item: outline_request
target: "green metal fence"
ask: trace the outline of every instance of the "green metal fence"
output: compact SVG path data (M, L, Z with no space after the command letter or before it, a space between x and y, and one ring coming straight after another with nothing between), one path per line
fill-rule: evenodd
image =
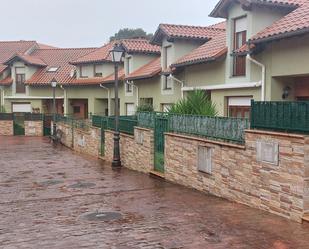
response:
M0 113L0 120L14 120L14 114L12 113Z
M149 128L155 128L155 121L158 116L168 118L168 127L167 131L198 136L206 137L210 139L218 140L222 140L230 142L239 143L244 143L244 131L250 127L249 120L240 118L214 117L201 116L187 115L182 115L162 113L148 113L142 112L137 114L138 126Z
M258 102L252 101L251 106L251 129L262 129L280 131L292 132L309 133L309 101L279 102L270 101L268 102Z
M32 113L25 113L24 116L25 121L42 121L44 118L44 114Z
M248 119L238 118L216 117L199 116L183 115L169 115L169 131L179 133L189 134L194 135L201 136L217 140L217 139L232 142L239 143L243 143L245 138L245 133L244 131L250 127Z
M132 135L134 135L134 127L137 126L138 122L136 118L136 116L120 116L119 119L119 128L120 132L126 133ZM113 116L108 116L110 117L104 116L97 116L93 115L92 118L92 124L93 126L101 128L103 126L102 125L107 128L104 129L108 129L113 130L115 129L115 117Z

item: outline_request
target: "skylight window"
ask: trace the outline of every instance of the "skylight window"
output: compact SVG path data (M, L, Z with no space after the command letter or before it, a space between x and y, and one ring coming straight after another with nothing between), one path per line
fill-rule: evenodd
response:
M58 67L51 67L46 71L49 72L55 72L60 68Z

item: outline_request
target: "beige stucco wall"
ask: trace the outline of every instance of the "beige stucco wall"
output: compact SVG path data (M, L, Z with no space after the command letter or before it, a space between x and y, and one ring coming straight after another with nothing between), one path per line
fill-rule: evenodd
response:
M82 69L83 77L93 78L94 77L94 68L95 64L83 64L85 65L77 66L77 77L80 78L81 74L80 70L82 66ZM108 76L114 72L114 67L112 63L99 63L101 64L96 64L96 72L98 73L102 73L103 77L104 77Z

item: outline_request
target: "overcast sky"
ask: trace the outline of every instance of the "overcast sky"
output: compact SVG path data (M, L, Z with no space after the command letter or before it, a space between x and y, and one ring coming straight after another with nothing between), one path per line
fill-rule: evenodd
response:
M1 31L1 35L0 40L36 40L39 42L61 47L81 47L100 46L109 40L107 39L121 28L142 28L148 32L154 33L159 23L187 24L192 25L209 25L222 20L208 17L210 12L219 0L108 0L0 0L2 10L0 15Z

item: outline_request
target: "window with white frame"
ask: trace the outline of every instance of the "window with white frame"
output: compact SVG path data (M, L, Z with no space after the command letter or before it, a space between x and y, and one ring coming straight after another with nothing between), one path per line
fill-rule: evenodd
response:
M173 85L173 80L171 79L166 75L164 75L163 78L163 90L171 90Z
M94 68L94 77L102 77L103 75L102 71L100 69L100 65L96 65L95 63Z
M135 107L134 103L126 103L126 114L127 116L131 116L135 115Z
M198 146L198 159L197 157L198 162L197 163L198 171L209 174L213 173L212 172L212 148L203 146Z
M80 78L88 78L88 76L86 74L86 67L84 66L80 66Z
M126 93L132 93L133 91L133 85L130 83L125 83L125 87Z
M161 111L164 112L168 112L172 106L172 104L168 103L169 104L165 103L163 104L161 104Z
M166 69L171 65L172 61L171 55L171 51L172 47L170 46L165 46L167 47L163 47L163 68Z
M132 69L132 57L130 56L128 57L126 57L125 61L126 59L126 75L129 75L131 73Z
M59 68L60 67L53 66L51 67L49 67L47 71L48 72L57 72Z

